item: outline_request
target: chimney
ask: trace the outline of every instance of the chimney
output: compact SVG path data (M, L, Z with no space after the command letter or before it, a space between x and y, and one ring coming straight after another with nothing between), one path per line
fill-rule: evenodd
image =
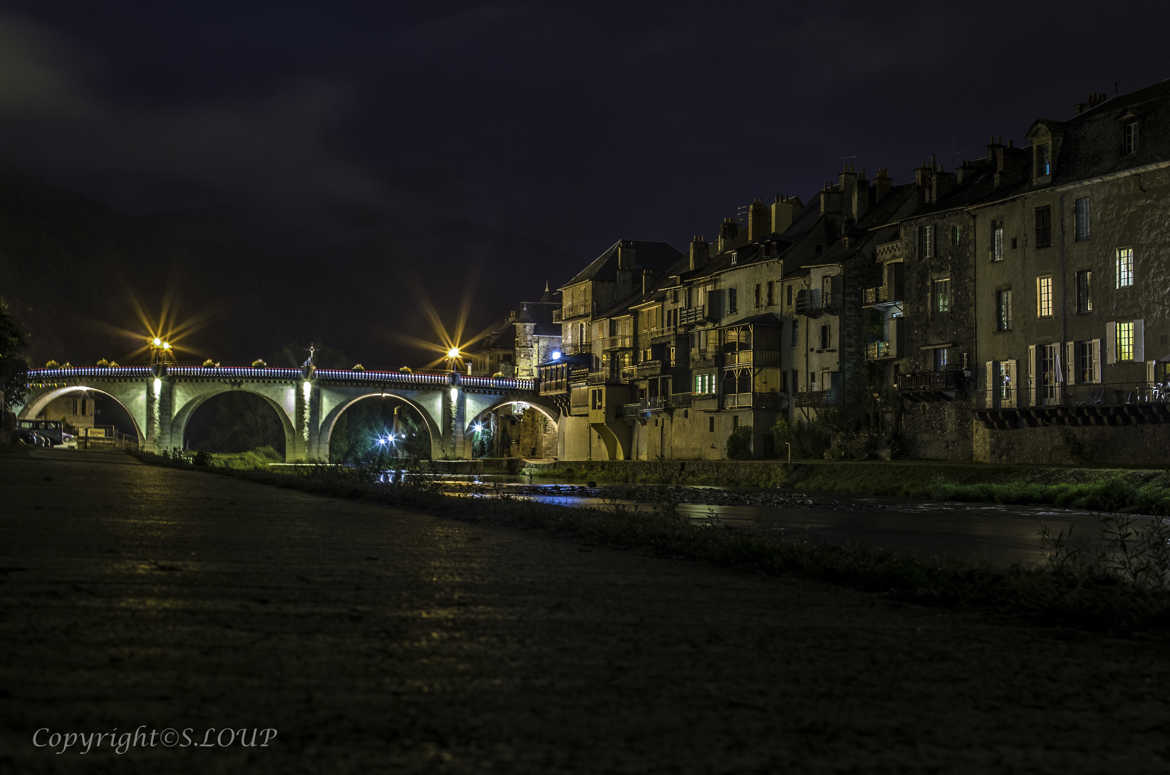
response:
M771 225L768 210L762 202L755 199L748 208L748 242L755 242L759 241L771 233Z
M1004 146L1000 138L993 138L987 147L988 157L996 174L1003 172L1004 168Z
M841 192L837 189L833 188L831 184L826 184L825 188L819 193L820 201L820 212L822 215L827 214L837 214L841 212L842 202Z
M850 169L846 169L839 173L838 189L841 193L842 200L846 215L852 217L852 207L857 186L857 173Z
M734 218L728 217L722 223L720 229L718 243L718 251L722 252L736 245L739 234L739 227Z
M849 214L854 221L858 221L867 213L870 202L870 187L864 170L860 176L856 176L852 190L852 194L847 198L845 205Z
M802 208L802 203L798 197L789 197L777 194L775 201L771 206L772 222L772 232L776 234L782 234L791 226Z
M629 270L637 266L636 253L636 249L633 241L626 240L619 243L618 252L618 270Z
M887 168L880 168L877 172L874 183L874 202L877 203L883 200L890 191L892 186L892 182L889 176Z
M691 240L689 252L689 270L693 271L706 264L709 256L709 248L708 244L702 236L696 235Z
M931 186L931 201L936 202L943 197L953 189L955 184L955 174L941 171L937 171L932 175Z
M642 296L645 297L648 293L652 285L650 281L651 273L649 269L643 268L641 275L641 288Z

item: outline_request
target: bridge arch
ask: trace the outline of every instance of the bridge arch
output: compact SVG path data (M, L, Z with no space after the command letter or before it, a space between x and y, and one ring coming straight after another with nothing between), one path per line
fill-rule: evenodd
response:
M532 448L532 457L557 457L557 444L556 437L559 424L559 411L529 399L510 397L504 397L485 406L474 413L468 412L469 418L463 433L469 441L467 448L469 457L474 457L474 442L476 438L476 426L483 423L491 415L501 409L510 406L522 406L525 411L534 409L552 423L552 439L546 438L547 427L541 431L537 442ZM522 448L520 453L520 457L529 457ZM517 439L524 439L522 435Z
M443 435L442 430L424 406L401 393L392 391L370 391L346 399L335 406L322 419L315 457L328 463L330 456L330 446L333 432L337 422L347 409L360 401L372 398L390 398L398 400L412 408L421 419L429 439L432 460L443 458Z
M288 413L278 401L262 392L245 387L218 386L214 389L203 391L187 399L181 406L177 406L170 422L169 433L170 443L174 446L182 447L185 443L186 428L192 416L204 404L216 397L233 393L245 393L262 399L274 412L278 419L283 432L285 444L285 460L289 459L296 448L296 432Z
M86 385L71 385L46 390L42 392L34 393L30 391L27 402L17 413L18 419L34 419L47 407L58 398L73 392L92 392L101 394L113 400L129 418L135 431L139 445L142 446L146 440L141 419L137 416L123 396L119 396L108 391Z

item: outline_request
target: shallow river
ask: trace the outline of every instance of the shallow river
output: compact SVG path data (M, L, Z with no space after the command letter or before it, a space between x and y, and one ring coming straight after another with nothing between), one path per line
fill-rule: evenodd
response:
M814 493L803 494L774 491L736 491L710 487L681 488L679 512L693 519L838 543L857 542L914 554L922 557L947 556L999 566L1040 564L1049 554L1040 532L1045 524L1052 535L1071 530L1073 544L1085 547L1100 540L1102 527L1098 513L1051 507L1015 506L878 498L850 498ZM557 505L602 508L654 509L653 496L638 496L656 488L644 486L587 487L582 485L523 481L514 477L485 475L460 477L444 475L433 480L444 492L472 497L498 497L502 495Z

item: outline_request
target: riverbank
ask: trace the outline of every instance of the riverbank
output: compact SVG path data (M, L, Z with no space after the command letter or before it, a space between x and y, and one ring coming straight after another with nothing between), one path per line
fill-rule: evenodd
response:
M679 517L676 500L665 496L648 511L632 513L627 508L587 509L548 505L504 497L470 499L445 495L435 486L417 482L376 483L370 470L304 467L280 473L264 470L207 469L220 474L316 494L421 510L427 513L466 522L543 531L586 544L638 549L669 557L694 560L775 576L797 576L880 594L887 599L946 608L992 611L1040 623L1116 632L1170 629L1170 591L1162 585L1132 583L1101 558L1076 557L1064 552L1058 536L1053 544L1053 560L1047 567L998 569L952 560L927 561L860 544L832 545L800 538L692 522ZM191 469L191 464L150 455L138 455L144 462Z
M438 517L365 499L331 499L196 470L143 465L126 456L44 451L0 460L5 507L0 515L0 589L5 615L0 618L0 772L64 772L75 768L127 772L442 772L446 773L893 772L1165 773L1169 756L1162 721L1170 715L1170 631L1121 638L1064 628L1029 626L1014 618L890 602L876 579L871 594L811 580L792 570L776 574L683 559L669 544L654 552L646 542L672 530L667 519L654 516L641 541L632 532L645 522L614 517L593 532L627 530L623 548L549 530L499 527L517 509L464 498L447 500L454 512ZM36 747L36 731L109 731L129 737L142 725L154 729L268 729L278 732L269 746L179 750L135 744L118 756L110 739L87 753ZM724 531L698 528L670 539L676 548L685 536L717 546ZM579 514L579 531L602 518Z
M527 464L520 473L536 480L607 484L664 484L679 483L747 488L766 488L856 496L883 496L1028 505L1039 504L1104 511L1170 515L1170 472L1158 469L1091 468L943 463L926 461L802 461L789 464L776 461L567 461Z

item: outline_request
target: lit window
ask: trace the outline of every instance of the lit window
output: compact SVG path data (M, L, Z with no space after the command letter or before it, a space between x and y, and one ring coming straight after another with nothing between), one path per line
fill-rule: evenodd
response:
M1116 252L1115 288L1129 287L1134 284L1134 258L1132 248L1118 248Z
M1042 318L1053 316L1053 278L1049 275L1036 277L1037 316Z
M1082 241L1088 240L1090 235L1090 201L1088 197L1075 199L1075 241Z
M952 247L958 247L961 242L961 228L957 225L951 225L951 241Z
M1116 325L1116 337L1117 357L1119 361L1132 361L1134 358L1134 324L1131 320L1127 322L1118 322Z
M944 313L949 312L951 305L951 282L949 278L945 278L933 281L932 295L933 297L933 308L936 313Z
M991 248L991 261L1002 261L1004 257L1004 227L1002 221L992 221Z
M832 307L832 289L833 277L824 277L822 280L822 306L827 309Z
M1074 348L1076 380L1080 383L1096 383L1096 363L1095 350L1093 341L1077 341Z

